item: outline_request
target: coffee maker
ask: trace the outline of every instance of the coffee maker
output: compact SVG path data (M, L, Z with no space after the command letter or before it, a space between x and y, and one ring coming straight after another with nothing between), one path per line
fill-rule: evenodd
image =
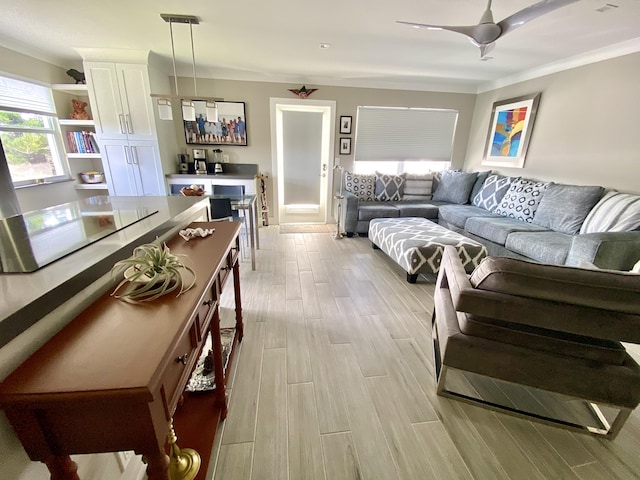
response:
M206 150L207 149L193 149L194 164L195 174L207 174Z
M183 174L194 173L189 171L190 170L189 165L189 155L185 153L181 153L177 155L178 159L178 170L180 174Z

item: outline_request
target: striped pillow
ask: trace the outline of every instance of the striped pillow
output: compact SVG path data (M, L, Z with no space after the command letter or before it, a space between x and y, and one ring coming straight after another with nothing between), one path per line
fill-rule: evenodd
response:
M636 195L620 193L615 191L611 191L606 194L595 206L590 212L581 227L580 234L602 232L616 232L631 231L640 229L640 196Z
M404 189L402 200L431 200L432 195L433 174L406 174Z

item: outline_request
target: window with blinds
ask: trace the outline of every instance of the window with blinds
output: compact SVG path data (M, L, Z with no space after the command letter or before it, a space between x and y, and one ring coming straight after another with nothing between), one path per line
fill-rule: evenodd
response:
M67 178L56 120L56 112L51 91L48 87L12 78L0 76L0 138L14 186Z
M359 106L357 111L354 161L365 162L359 166L355 163L358 170L368 169L365 165L371 165L380 170L397 170L401 168L405 170L441 170L447 167L451 160L455 132L458 115L457 110L404 107L387 107ZM369 162L385 162L387 166L380 164L369 164ZM415 165L410 164L417 161Z

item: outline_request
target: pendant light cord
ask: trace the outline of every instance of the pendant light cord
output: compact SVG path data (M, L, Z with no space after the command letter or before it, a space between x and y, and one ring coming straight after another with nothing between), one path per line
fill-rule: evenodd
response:
M179 96L178 85L176 69L176 62L175 55L174 40L172 26L173 21L169 21L170 31L171 44L172 52L173 67L174 77L175 84L176 96Z
M196 73L195 54L194 47L193 34L192 23L189 23L191 40L192 59L193 69L194 89L194 93L197 98L197 90Z

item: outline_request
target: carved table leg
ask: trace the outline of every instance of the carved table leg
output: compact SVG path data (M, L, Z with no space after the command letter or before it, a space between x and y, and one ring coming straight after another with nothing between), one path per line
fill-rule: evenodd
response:
M158 451L151 454L147 453L142 456L147 465L146 471L148 480L170 480L169 471L169 457L162 451Z
M77 474L77 464L71 460L70 456L66 455L67 456L59 456L53 457L49 460L44 462L49 470L51 475L51 480L80 480Z
M241 296L240 281L239 262L236 261L233 267L234 292L235 304L236 328L237 333L238 331L238 340L241 341L243 337L243 326L242 307Z

